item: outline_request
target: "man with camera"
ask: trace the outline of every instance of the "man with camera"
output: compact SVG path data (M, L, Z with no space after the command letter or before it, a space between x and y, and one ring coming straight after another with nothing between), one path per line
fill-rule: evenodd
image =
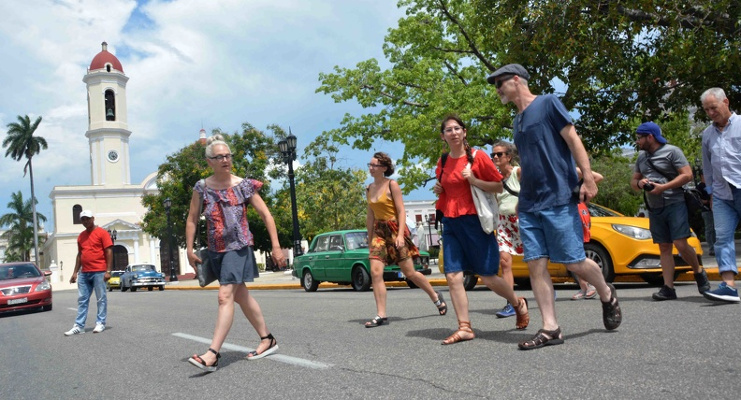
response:
M674 283L675 263L671 248L676 247L680 255L692 268L698 287L698 291L702 294L711 288L705 271L699 264L695 251L688 243L687 239L690 235L689 219L682 186L692 180L692 171L684 154L678 147L668 144L666 139L662 136L660 127L652 122L644 122L636 130L636 141L639 151L634 173L630 183L632 188L637 191L643 190L646 206L649 212L650 229L654 243L659 245L664 286L651 297L658 301L677 299Z

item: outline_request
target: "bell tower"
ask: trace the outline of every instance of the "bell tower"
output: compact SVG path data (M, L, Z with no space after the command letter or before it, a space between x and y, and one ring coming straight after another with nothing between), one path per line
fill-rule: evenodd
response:
M131 133L128 129L126 95L126 84L129 79L124 73L120 61L107 50L107 42L102 42L102 51L94 57L83 80L87 87L88 121L89 125L86 135L89 141L91 162L91 185L120 186L130 184L130 167L129 138Z

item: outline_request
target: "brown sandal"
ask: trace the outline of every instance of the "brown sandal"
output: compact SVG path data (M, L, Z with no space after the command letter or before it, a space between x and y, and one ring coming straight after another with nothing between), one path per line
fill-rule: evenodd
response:
M563 336L559 326L556 330L550 331L543 329L539 330L537 334L531 339L520 343L518 345L521 350L525 350L536 349L545 346L552 345L556 345L564 343Z
M476 337L472 329L469 321L459 321L459 326L457 331L453 334L444 340L441 344L444 345L452 344L464 341L471 340ZM460 332L470 333L473 336L469 338L464 338L460 336Z
M528 302L524 297L520 297L518 307L515 308L516 316L516 329L523 330L527 328L529 324L530 319L528 306Z

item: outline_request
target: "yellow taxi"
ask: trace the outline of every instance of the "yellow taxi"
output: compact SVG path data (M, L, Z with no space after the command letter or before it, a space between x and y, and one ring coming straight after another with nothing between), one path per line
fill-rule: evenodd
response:
M636 275L651 285L663 285L660 262L660 254L658 246L652 242L648 218L629 217L597 204L590 203L588 207L591 217L591 240L584 244L586 256L596 262L608 282L613 282L618 275ZM522 256L513 256L513 275L517 285L529 286L529 272ZM571 276L564 265L548 262L548 269L554 280L570 280ZM676 268L675 277L682 273L691 271L691 267L679 256L676 247L673 251ZM688 241L697 254L698 260L702 266L702 248L694 232ZM478 279L474 274L464 280L467 291L474 287ZM440 271L443 272L443 255L441 250L439 262Z
M120 278L124 271L112 271L111 273L111 277L106 283L106 284L108 291L113 291L114 287L116 289L120 289Z

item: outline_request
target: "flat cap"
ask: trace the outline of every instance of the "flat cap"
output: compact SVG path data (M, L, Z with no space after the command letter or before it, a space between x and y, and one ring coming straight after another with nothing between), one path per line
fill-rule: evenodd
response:
M520 64L508 64L501 67L495 71L486 79L489 84L494 84L497 77L504 75L516 75L526 80L530 80L530 76L526 69Z

